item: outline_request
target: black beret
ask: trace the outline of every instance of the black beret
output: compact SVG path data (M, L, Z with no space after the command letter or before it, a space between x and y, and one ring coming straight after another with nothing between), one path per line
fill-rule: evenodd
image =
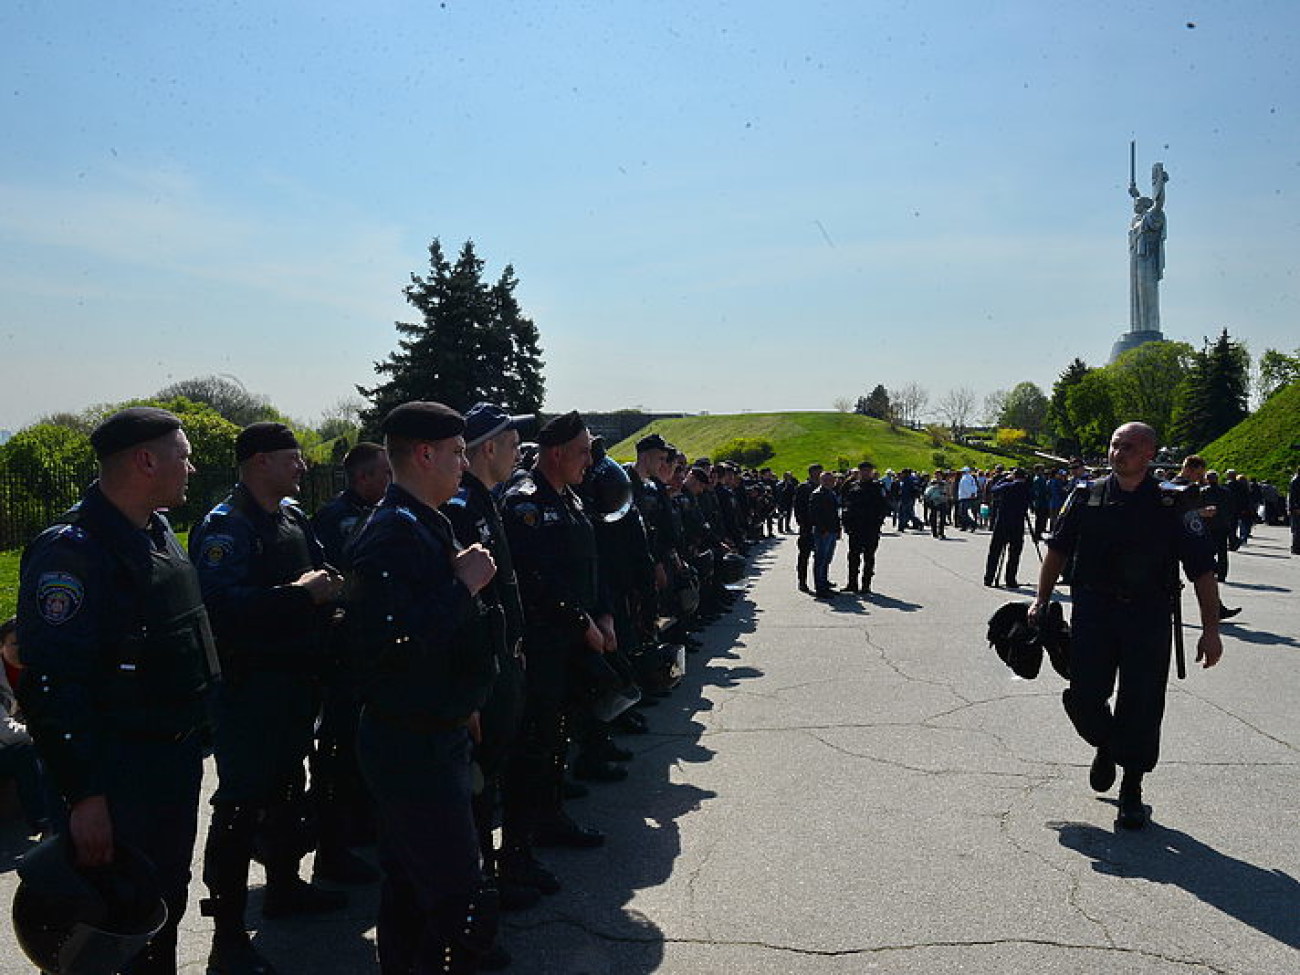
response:
M154 439L181 428L182 421L170 411L154 407L133 407L119 411L101 422L90 435L90 442L98 458L102 459L123 450Z
M293 431L286 425L276 422L257 422L246 427L237 435L235 443L235 454L237 463L241 463L256 454L286 449L300 449L300 445Z
M543 447L556 446L568 443L580 434L586 427L582 417L577 411L572 411L566 414L553 418L541 428L537 436L537 443Z
M637 452L641 453L653 450L660 450L667 451L671 449L669 445L659 433L652 433L638 440L636 447Z
M432 441L442 440L463 434L466 425L463 415L443 404L430 401L413 401L399 405L388 413L381 423L380 430L386 436L398 436L415 440Z

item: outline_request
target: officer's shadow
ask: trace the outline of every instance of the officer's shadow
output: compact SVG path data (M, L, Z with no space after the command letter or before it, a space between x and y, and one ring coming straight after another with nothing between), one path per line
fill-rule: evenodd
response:
M255 930L252 940L258 950L283 973L304 972L370 973L376 971L375 920L378 911L380 887L378 883L364 886L331 887L348 892L348 905L343 911L316 916L266 921L261 915L264 887L251 887L248 914L249 926ZM304 875L310 876L310 866L304 860Z
M872 592L862 596L861 599L879 609L896 610L909 613L918 611L924 608L923 605L880 593Z
M1063 845L1093 859L1093 871L1124 877L1140 877L1162 884L1174 884L1208 904L1290 947L1300 948L1300 882L1283 871L1258 867L1220 852L1182 832L1152 822L1141 832L1121 836L1087 823L1051 823Z

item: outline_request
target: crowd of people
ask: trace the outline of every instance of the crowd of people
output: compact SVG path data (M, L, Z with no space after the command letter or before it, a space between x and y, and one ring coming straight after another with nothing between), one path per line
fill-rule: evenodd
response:
M797 586L823 600L837 596L831 572L839 542L847 535L847 593L872 593L882 532L989 531L984 584L1016 588L1025 535L1047 544L1032 613L1045 607L1067 558L1078 561L1073 583L1103 620L1150 600L1145 641L1164 646L1165 663L1128 680L1151 700L1168 661L1169 579L1132 554L1134 536L1163 560L1181 559L1201 601L1207 665L1218 659L1217 622L1236 614L1216 599L1231 551L1247 543L1266 496L1232 471L1223 480L1195 455L1176 473L1148 469L1155 435L1138 423L1117 430L1107 476L1074 459L1060 468L879 472L869 461L839 473L812 464L805 479L687 456L656 433L640 438L634 463L617 464L574 412L532 431L535 421L483 402L462 414L434 402L398 406L382 422L383 443L359 443L344 459L346 489L310 517L295 502L306 465L293 431L279 423L253 423L236 438L237 485L191 532L186 552L159 511L182 503L192 465L182 422L165 410L137 406L106 419L91 437L102 473L78 503L24 552L17 618L0 625L6 680L0 683L0 773L16 778L31 830L62 846L80 869L108 869L137 851L153 866L167 918L146 936L120 939L124 973L175 973L177 928L185 913L205 757L214 757L217 781L203 853L204 915L213 919L209 975L266 975L275 971L247 936L250 865L261 862L266 878L263 919L336 912L348 903L346 886L381 883L377 950L383 975L500 970L511 961L497 934L499 912L528 908L563 884L536 851L549 847L597 848L605 837L569 816L567 798L625 779L634 754L619 738L647 732L646 708L678 685L699 630L729 611L748 547L761 538L797 531ZM1065 704L1081 735L1097 749L1091 781L1104 792L1122 766L1121 825L1142 827L1141 777L1154 766L1160 712L1123 696L1113 716L1105 703L1116 657L1084 627L1085 659ZM66 919L14 914L25 948ZM1170 511L1140 530L1120 520L1126 511ZM1300 472L1289 486L1293 533L1300 533ZM1119 586L1115 567L1132 557L1139 568ZM301 876L305 857L314 851L312 881ZM378 868L357 850L376 845Z
M250 866L260 861L267 877L260 911L266 920L339 911L349 885L381 883L377 960L384 975L495 970L511 961L496 932L499 911L526 908L564 883L536 854L542 847L599 847L604 835L571 819L564 802L587 788L620 782L633 755L617 736L648 731L645 709L680 683L697 631L730 611L753 539L773 532L776 516L769 478L684 454L655 434L640 439L635 463L616 464L576 412L554 418L521 445L534 420L482 402L463 415L434 402L398 406L382 422L383 443L359 443L344 459L346 489L310 517L294 502L306 466L293 431L278 423L253 423L236 439L237 485L180 544L160 511L181 504L192 467L181 421L164 410L137 406L106 419L91 437L102 472L78 504L28 546L22 566L18 618L3 631L18 698L0 693L31 775L48 779L23 788L31 825L81 870L109 870L138 853L151 864L167 916L157 929L87 945L85 951L120 951L123 973L175 973L177 928L185 914L205 756L215 758L216 787L203 851L203 915L212 918L210 975L266 975L275 971L247 935ZM50 935L85 919L59 916L58 897L38 897L52 856L31 855L15 925L28 954L67 950ZM379 870L358 849L376 844ZM301 875L305 856L314 850L312 879Z

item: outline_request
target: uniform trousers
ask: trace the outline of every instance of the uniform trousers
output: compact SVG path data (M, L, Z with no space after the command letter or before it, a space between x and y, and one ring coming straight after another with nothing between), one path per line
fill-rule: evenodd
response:
M1094 748L1106 747L1116 763L1127 771L1146 774L1157 764L1171 652L1171 610L1168 596L1125 599L1076 587L1073 591L1072 642L1070 658L1071 684L1063 693L1064 707L1080 736ZM1108 700L1114 692L1115 700L1113 712Z

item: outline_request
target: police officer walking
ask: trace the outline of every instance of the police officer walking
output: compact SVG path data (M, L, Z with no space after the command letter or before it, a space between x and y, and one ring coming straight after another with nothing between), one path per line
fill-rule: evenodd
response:
M1030 616L1032 622L1046 607L1062 569L1070 565L1073 608L1070 687L1063 694L1064 707L1080 736L1097 750L1090 770L1090 785L1101 793L1113 786L1117 765L1124 770L1119 794L1117 826L1133 830L1146 826L1149 813L1142 801L1141 780L1156 766L1169 669L1173 601L1179 598L1178 563L1194 586L1202 625L1196 659L1209 668L1220 660L1219 600L1208 533L1195 509L1180 504L1175 492L1163 491L1147 471L1158 447L1155 431L1143 423L1125 423L1113 433L1109 450L1111 475L1077 487L1068 499L1044 559ZM1113 709L1108 702L1118 683Z
M336 910L346 905L346 895L310 886L299 878L299 861L312 846L306 825L304 768L320 703L320 682L326 668L326 633L343 578L329 566L304 513L292 502L306 468L295 434L281 423L252 423L237 436L235 449L240 479L230 497L215 507L191 533L190 546L221 654L224 678L214 694L214 752L219 778L204 856L204 881L211 895L203 903L204 913L215 920L209 964L210 975L264 975L274 968L254 950L245 930L248 874L256 846L267 873L263 915L268 918Z
M18 692L35 744L67 808L67 829L79 866L94 868L113 862L116 846L126 844L144 853L155 867L168 912L167 922L140 956L122 970L133 975L175 975L177 927L185 912L201 782L205 692L216 671L215 654L195 570L158 509L181 505L191 472L190 446L177 417L161 409L136 407L109 416L90 436L101 471L79 504L32 542L23 555L19 592L19 636L26 670Z
M463 416L436 402L410 402L393 409L381 423L394 479L378 508L349 546L352 593L348 601L349 625L362 647L359 678L364 705L358 737L361 767L378 809L380 861L385 873L377 926L380 968L383 975L421 975L473 972L494 939L498 906L495 890L484 883L471 801L471 746L478 732L478 714L492 685L504 629L501 608L479 597L497 572L492 556L480 543L461 548L447 519L438 509L455 495L466 467Z
M1017 577L1031 498L1031 489L1024 469L1016 467L1011 474L990 488L992 514L992 532L986 559L984 585L991 587L996 584L999 567L1005 558L1004 580L1007 588L1019 588Z

